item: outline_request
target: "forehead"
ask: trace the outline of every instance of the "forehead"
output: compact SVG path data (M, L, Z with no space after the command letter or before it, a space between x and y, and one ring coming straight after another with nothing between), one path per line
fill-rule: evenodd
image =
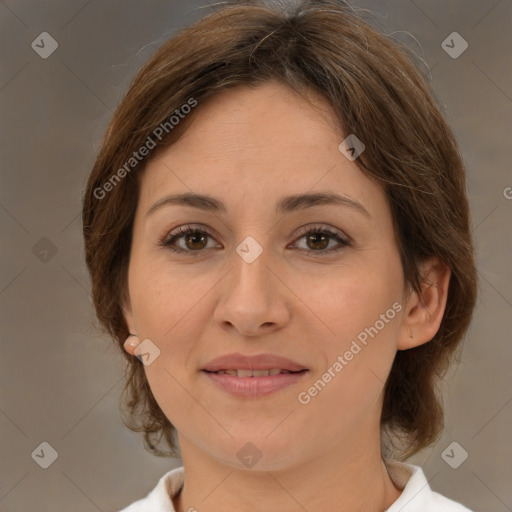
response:
M226 148L234 153L242 152L246 154L258 152L259 159L264 159L270 150L273 158L279 156L279 150L289 148L314 147L320 151L330 145L332 141L327 139L328 134L336 143L342 133L336 126L337 120L331 107L325 99L313 92L308 93L307 99L302 96L286 85L274 81L264 83L254 87L242 86L226 90L214 96L198 107L191 125L179 142L184 146L201 144L203 150L213 153L222 153ZM262 155L261 151L263 146L266 150Z
M274 82L269 82L253 88L243 86L223 91L197 107L190 124L180 139L149 162L144 174L140 199L144 206L154 202L166 192L175 191L209 193L224 197L227 203L231 200L238 202L242 198L244 203L269 203L269 198L281 196L285 193L296 194L328 189L353 197L367 206L368 210L385 207L383 194L379 186L362 173L356 163L350 161L337 149L344 137L333 111L327 101L315 94L306 99L287 86Z

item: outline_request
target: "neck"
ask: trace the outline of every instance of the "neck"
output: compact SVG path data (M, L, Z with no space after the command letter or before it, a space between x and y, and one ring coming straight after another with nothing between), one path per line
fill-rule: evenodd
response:
M334 448L330 451L279 470L241 470L213 459L185 439L180 439L180 444L185 475L185 484L180 494L173 501L177 512L199 511L204 512L215 512L233 510L247 510L248 506L257 505L258 510L278 510L282 512L302 512L306 510L335 510L339 512L361 512L366 511L384 512L397 500L402 492L393 485L380 455L380 441L371 449L348 449L344 445L343 450Z

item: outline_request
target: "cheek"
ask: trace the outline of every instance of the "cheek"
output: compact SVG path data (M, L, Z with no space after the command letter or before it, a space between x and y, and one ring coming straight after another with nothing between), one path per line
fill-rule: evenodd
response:
M327 320L335 334L318 338L323 363L300 389L301 395L296 397L304 408L302 420L315 422L314 418L329 418L329 426L321 425L327 437L338 433L349 434L362 425L371 417L377 423L380 412L376 405L380 399L396 353L396 343L399 327L399 315L393 305L400 307L388 294L377 294L374 287L372 293L362 293L361 287L353 290L353 295L348 294L351 290L344 288L339 300L331 300L323 311L333 313Z
M201 323L207 320L207 314L200 320L202 314L201 301L209 287L200 278L191 283L177 268L171 269L169 265L153 264L136 265L138 260L134 259L131 277L131 291L132 305L141 339L149 339L157 356L150 365L145 366L145 373L155 398L166 415L172 419L173 411L190 409L189 397L185 391L190 372L195 370L190 363L192 354L197 340L201 339Z
M324 378L332 380L332 388L343 388L341 395L347 396L347 400L361 399L365 389L370 393L377 393L384 384L396 353L400 321L400 312L404 307L399 301L400 297L399 288L401 282L397 277L394 267L376 264L357 271L347 272L347 275L339 275L336 279L317 287L314 295L310 295L310 306L313 311L318 311L321 321L315 320L317 327L328 334L321 337L321 349L324 353L326 368L319 368L320 373L331 368L331 373ZM337 378L331 378L334 372Z
M212 286L213 278L206 275L191 278L190 269L171 264L160 255L156 258L142 256L133 259L130 271L130 293L134 310L141 329L145 337L171 341L176 338L176 332L184 328L193 329L196 325L195 316L201 309L200 304Z
M399 281L392 268L387 268L383 264L379 267L377 261L370 264L347 267L336 273L331 273L330 278L302 279L296 283L297 294L315 318L315 325L327 331L330 335L324 338L336 344L343 340L352 339L365 329L375 324L379 319L381 314L385 314L400 297L399 290ZM388 316L394 317L394 310ZM386 326L390 325L389 321Z
M134 296L132 301L142 336L149 339L158 349L159 355L151 364L145 367L146 376L153 395L159 406L176 428L187 428L189 415L193 410L198 417L202 417L189 382L191 374L197 370L192 364L194 360L191 356L201 335L204 323L208 321L208 315L204 314L201 300L211 286L199 279L194 279L192 283L176 270L171 273L169 268L147 267L133 281Z

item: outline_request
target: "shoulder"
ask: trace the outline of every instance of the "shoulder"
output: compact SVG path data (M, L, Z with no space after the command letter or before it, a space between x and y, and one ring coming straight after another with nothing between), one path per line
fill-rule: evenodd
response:
M386 460L385 462L388 472L396 487L402 490L402 495L385 512L473 512L461 504L432 491L423 471L420 467L395 461Z
M171 498L178 493L182 486L184 481L184 471L183 467L178 467L168 472L162 476L155 487L144 497L134 502L118 512L175 512Z

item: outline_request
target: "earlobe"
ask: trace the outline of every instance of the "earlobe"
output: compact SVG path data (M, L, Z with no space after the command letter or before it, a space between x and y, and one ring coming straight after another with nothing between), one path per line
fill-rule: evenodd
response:
M434 257L425 262L422 266L423 279L421 283L421 295L413 290L407 302L403 318L397 346L398 350L405 350L419 346L430 341L438 331L446 308L451 271L444 262Z
M140 343L140 340L136 334L130 334L123 344L123 346L126 352L131 355L135 355L134 351Z

